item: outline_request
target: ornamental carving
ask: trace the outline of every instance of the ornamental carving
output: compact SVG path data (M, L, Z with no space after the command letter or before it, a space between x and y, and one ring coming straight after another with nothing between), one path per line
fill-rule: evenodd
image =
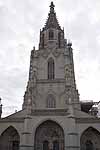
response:
M58 150L64 150L64 136L63 129L56 123L52 121L46 121L40 125L36 130L35 137L35 150L41 150L43 147L44 143L48 143L48 147L47 150L53 150L55 145L54 146L55 140L58 144L59 148Z
M60 54L60 52L56 49L51 53L56 57L58 57Z
M46 49L47 50L43 50L42 55L44 58L47 58L49 54L48 50Z

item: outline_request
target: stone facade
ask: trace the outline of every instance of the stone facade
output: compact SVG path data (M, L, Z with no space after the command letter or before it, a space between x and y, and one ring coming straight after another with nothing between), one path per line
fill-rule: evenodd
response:
M53 2L51 2L50 9L48 16L47 22L42 30L40 30L40 35L39 50L35 50L35 47L31 52L29 74L29 78L27 86L24 97L24 101L23 103L22 110L7 117L0 119L0 150L81 150L100 150L100 119L81 111L78 91L76 87L74 69L73 54L72 43L67 42L67 41L64 37L64 30L60 26L57 20Z

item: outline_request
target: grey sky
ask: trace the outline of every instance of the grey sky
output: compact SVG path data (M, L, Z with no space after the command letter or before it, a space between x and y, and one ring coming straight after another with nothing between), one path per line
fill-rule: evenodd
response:
M3 109L4 112L3 115L7 115L7 112L10 113L20 109L23 101L23 97L26 86L28 80L28 76L30 56L30 52L34 44L38 48L39 35L39 31L44 25L46 21L49 10L50 0L0 0L0 71L1 69L0 78L0 96L2 97ZM77 85L80 95L80 99L88 99L96 101L100 101L100 0L58 0L54 0L55 8L57 15L58 20L61 26L65 28L65 34L66 38L71 40L73 44L74 59L75 65L76 81Z

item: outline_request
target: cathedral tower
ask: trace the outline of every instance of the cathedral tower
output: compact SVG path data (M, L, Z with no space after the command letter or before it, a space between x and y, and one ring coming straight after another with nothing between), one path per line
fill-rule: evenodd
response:
M0 150L95 150L100 150L100 119L90 115L80 110L80 106L79 97L78 91L76 87L74 69L73 54L72 43L68 42L64 37L64 30L60 26L57 20L53 2L51 2L50 9L46 23L44 27L40 32L39 50L35 50L35 48L31 51L30 64L29 75L29 79L27 85L26 91L24 96L23 109L11 115L4 118L0 118ZM0 107L0 114L2 114L2 104Z
M73 54L72 43L68 42L67 41L64 37L64 29L61 29L61 28L56 17L56 13L54 9L55 5L51 1L50 10L45 26L40 31L40 33L39 50L35 50L35 47L31 52L30 62L29 79L24 97L23 109L29 108L32 110L38 110L45 109L49 110L58 109L64 109L69 107L69 103L70 103L75 107L79 108L79 96L78 92L76 88L75 77L74 71Z

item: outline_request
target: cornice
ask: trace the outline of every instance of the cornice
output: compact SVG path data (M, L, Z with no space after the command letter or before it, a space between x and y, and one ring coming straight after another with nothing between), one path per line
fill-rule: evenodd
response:
M37 80L37 84L48 83L65 83L65 79L61 78L57 79L52 79L54 80L45 79L39 79Z
M24 122L24 118L2 118L1 120L0 118L0 123L11 122L19 123L23 123Z
M91 124L96 123L100 123L100 119L98 118L76 118L75 121L76 119L76 123L80 123L84 124L85 122L85 124L89 123L93 123Z
M69 115L68 109L36 109L32 111L32 116L65 116Z

